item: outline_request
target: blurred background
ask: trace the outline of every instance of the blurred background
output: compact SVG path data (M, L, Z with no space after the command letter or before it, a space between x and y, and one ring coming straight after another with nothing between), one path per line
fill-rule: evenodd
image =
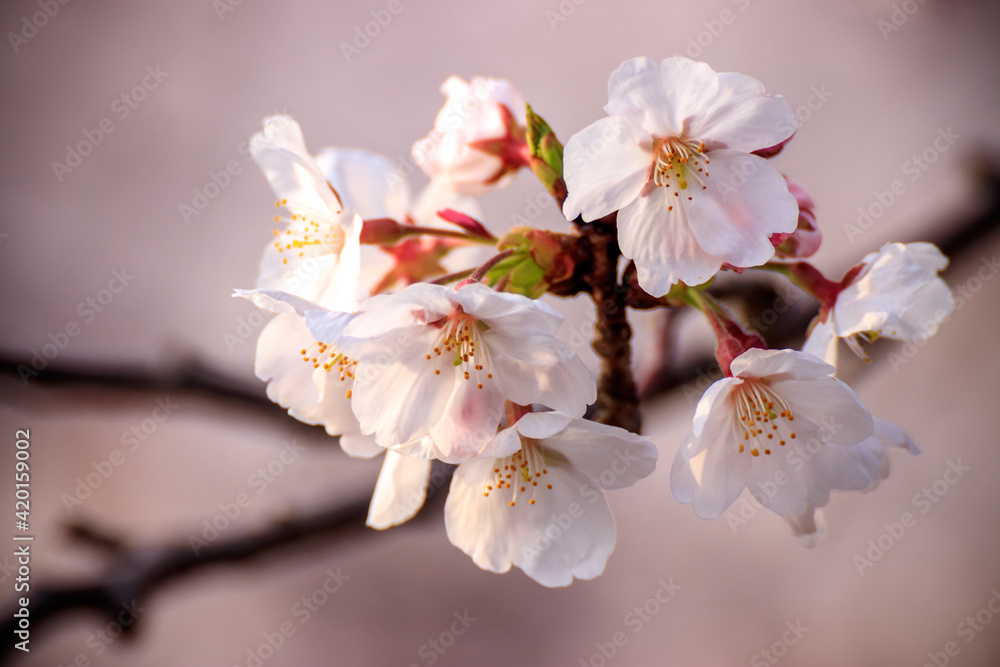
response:
M7 45L0 57L0 288L2 335L0 498L13 505L14 430L31 428L33 589L98 580L123 542L141 567L160 545L234 539L280 521L366 497L378 473L378 462L350 460L318 429L304 427L258 400L265 388L253 377L253 350L263 320L249 303L229 298L234 287L253 287L259 257L271 233L272 193L246 152L246 142L266 115L283 111L297 118L313 152L329 144L365 148L407 163L410 145L429 131L443 99L437 88L450 74L509 77L563 140L603 115L608 75L628 57L685 55L757 78L795 107L801 129L775 165L802 183L815 199L825 243L814 262L834 277L887 241L952 240L957 251L945 278L962 296L957 312L927 347L876 346L872 364L852 364L844 374L875 414L903 425L923 450L921 457L894 456L892 476L874 493L835 495L826 511L828 536L810 550L797 543L782 519L739 502L724 518L706 523L670 497L668 468L708 378L698 378L645 403L645 431L660 447L660 470L611 498L619 542L603 577L548 591L516 570L501 576L481 571L446 539L439 508L415 526L315 540L242 562L202 568L146 594L108 602L136 632L123 635L113 616L80 610L35 631L18 665L812 665L990 665L999 659L1000 539L996 332L1000 327L999 236L988 231L997 218L999 5L991 0L710 0L698 3L589 0L489 3L417 0L286 3L221 0L152 3L9 0L0 10ZM495 230L528 213L541 188L524 172L510 187L482 198L486 223ZM654 317L636 317L639 374L659 356ZM0 550L0 603L15 604L12 548ZM252 500L216 537L206 531L242 493ZM563 232L569 227L552 205L540 209L536 224ZM692 325L680 354L694 355L707 346ZM553 302L575 322L586 321L586 304ZM17 373L50 343L38 375ZM894 526L907 511L916 518L901 534Z

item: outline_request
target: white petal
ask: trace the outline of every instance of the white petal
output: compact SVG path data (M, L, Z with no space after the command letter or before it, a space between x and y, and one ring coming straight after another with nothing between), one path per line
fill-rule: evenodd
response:
M568 345L550 336L533 336L520 338L492 335L488 330L483 336L492 360L491 367L496 385L505 398L520 405L529 405L536 402L572 416L583 416L587 405L596 400L596 382L586 365Z
M235 289L233 296L246 299L250 301L260 308L276 313L295 314L304 315L309 311L324 311L322 307L314 302L289 293L278 290L260 289L249 290Z
M676 137L681 135L692 119L704 113L718 94L718 76L707 64L680 57L667 58L659 65L645 56L626 61L610 76L608 86L609 100L604 110L609 114L625 116L643 127L648 133L660 137Z
M342 207L330 189L322 172L306 149L300 126L289 116L277 115L265 119L263 132L257 133L250 141L250 152L268 180L278 199L287 199L289 208L323 218L339 212Z
M722 260L707 253L698 243L691 228L687 211L666 189L649 184L635 201L618 212L618 237L623 255L635 261L639 285L650 294L657 297L666 294L674 283L682 281L690 285L701 284L710 279L721 268Z
M481 283L471 283L455 291L452 298L469 314L488 325L491 330L505 336L530 336L555 334L563 320L562 315L544 302L533 300L518 294L498 292Z
M912 455L920 454L920 450L906 432L896 425L891 422L876 417L874 420L875 435L884 446L905 449Z
M603 489L614 489L628 487L654 471L657 458L657 449L648 439L619 428L583 419L575 419L559 433L542 440L543 447L563 454L572 466L588 477Z
M385 447L391 447L428 434L433 425L437 423L453 391L455 376L453 368L443 367L438 356L427 362L425 356L433 347L437 334L435 329L419 326L394 331L371 343L366 349L356 365L352 406L361 426L362 433L374 433L379 444ZM434 374L435 368L442 371L440 375Z
M838 338L834 329L832 317L828 317L826 321L819 321L812 327L806 340L803 345L802 352L818 358L835 367L838 357L837 352Z
M687 460L685 446L678 450L671 471L671 487L676 499L681 502L690 502L697 516L707 519L718 518L739 496L746 484L750 470L750 457L745 454L739 454L735 444L729 447L719 446L709 447Z
M504 413L504 399L493 381L484 379L483 383L477 383L476 378L469 380L456 376L451 395L439 419L430 430L430 435L435 445L435 458L448 463L459 463L473 456L494 456L498 455L491 446ZM477 384L482 384L482 389L478 388Z
M792 531L793 535L799 538L804 546L812 548L825 536L826 530L824 517L822 509L816 508L810 508L798 516L790 517L785 517Z
M548 412L537 412L529 413L521 417L516 424L516 431L525 437L539 440L553 436L562 432L575 418L560 412L550 411Z
M389 451L385 457L373 495L366 524L377 529L383 529L403 523L413 517L423 504L431 468L432 461L408 457Z
M762 158L731 150L718 150L707 153L711 161L710 176L704 179L706 189L690 181L688 190L680 192L681 205L686 209L691 229L698 243L705 252L739 267L757 266L766 262L774 255L774 247L769 240L772 234L793 232L797 226L798 206L783 177ZM685 202L685 194L692 199Z
M363 150L340 148L326 148L317 155L315 160L328 182L339 194L344 206L351 208L365 219L383 218L387 217L403 221L411 205L410 187L406 179L398 173L395 163L386 157Z
M794 350L780 349L766 350L752 347L731 362L730 369L734 376L744 378L768 378L774 381L782 381L787 379L810 380L832 375L836 369L815 356Z
M727 72L718 74L718 94L709 107L693 118L689 130L690 135L705 141L721 144L728 148L747 153L779 144L789 138L796 130L798 125L795 113L783 96L765 95L763 85L754 78L740 74Z
M924 340L936 334L941 324L950 316L954 309L954 298L948 286L940 278L934 278L913 293L913 301L910 307L902 313L898 321L893 324L882 327L879 333L888 338L902 340Z
M411 216L418 225L434 227L454 228L444 223L437 215L437 212L444 209L450 209L458 211L476 219L482 219L482 210L475 198L457 193L445 183L432 179L420 193L410 212Z
M346 433L340 436L340 445L344 452L353 457L360 458L372 458L386 450L378 445L372 435L364 435L359 432L353 433ZM354 422L357 429L357 421L351 412L351 418Z
M563 205L563 213L569 221L581 216L586 221L592 221L620 209L635 199L648 179L654 160L652 152L652 137L640 127L625 117L614 116L599 120L570 137L564 149L564 177L569 195Z
M350 324L345 332L346 336L360 339L369 338L376 338L396 329L432 323L455 311L454 290L443 286L426 283L415 283L395 293L375 296L366 301L359 316Z
M874 258L866 257L867 267L856 281L840 293L833 313L834 321L839 336L843 337L856 333L881 329L885 324L894 324L905 310L912 306L915 292L921 287L934 278L934 274L909 257L903 244L895 243L884 246Z
M302 319L293 314L279 314L266 325L259 336L256 353L255 370L257 377L268 383L267 390L268 398L283 407L308 407L316 404L321 398L319 389L313 380L314 372L312 365L303 361L300 350L311 346L316 342L309 333Z
M796 420L794 427L799 431L799 418L804 419L818 427L821 440L828 443L847 446L855 444L874 434L874 424L872 416L850 387L839 380L831 377L812 380L791 380L772 383L772 389L788 403Z

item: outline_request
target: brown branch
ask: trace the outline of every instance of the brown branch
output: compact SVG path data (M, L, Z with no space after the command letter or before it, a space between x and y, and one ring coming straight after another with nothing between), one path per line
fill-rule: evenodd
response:
M89 543L109 555L109 560L105 568L92 579L64 584L33 585L30 598L31 639L36 640L38 631L51 625L57 618L82 610L95 611L112 621L119 621L124 636L135 633L143 618L130 610L133 605L140 610L154 594L186 577L213 567L242 564L266 557L291 554L296 546L318 546L371 536L376 533L365 525L369 500L365 497L354 499L342 505L324 507L315 511L287 517L253 532L215 541L196 552L186 538L153 545L128 545L124 540L93 524L76 523L67 527L69 534L79 542ZM403 526L423 525L443 507L443 495L435 492L449 482L453 467L441 464L435 468L427 494L429 499L414 518ZM17 607L6 610L1 631L8 638L14 637L18 619L12 616ZM0 661L14 652L14 641L8 640L0 650ZM127 620L121 621L122 612L128 612Z
M641 417L638 394L631 366L631 340L632 332L627 315L627 290L618 283L618 261L621 256L617 238L617 231L613 215L582 227L583 238L588 246L592 263L585 279L595 306L596 317L592 347L602 362L598 381L597 402L592 418L597 421L638 433L641 427Z

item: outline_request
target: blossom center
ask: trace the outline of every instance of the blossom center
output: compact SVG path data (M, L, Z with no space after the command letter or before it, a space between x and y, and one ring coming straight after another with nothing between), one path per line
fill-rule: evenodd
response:
M692 184L699 186L701 190L707 189L706 180L709 176L708 167L710 161L706 155L704 142L672 137L658 140L654 143L655 160L653 166L652 179L656 186L663 187L675 197L680 197L683 190L689 200L693 199L687 191ZM669 205L667 210L672 210L673 206Z
M433 352L425 355L425 359L436 364L441 360L451 361L454 368L460 373L465 381L475 381L478 389L483 389L483 380L493 380L493 374L488 371L490 364L489 350L482 340L482 335L485 325L460 310L445 320L435 341ZM434 374L441 375L441 369L436 367Z
M284 206L291 214L290 218L277 215L273 218L276 223L284 223L284 229L274 229L275 243L278 252L284 254L283 263L288 264L288 257L300 258L330 254L340 254L345 244L345 233L343 228L327 213L310 209L283 199L275 203L279 207Z
M545 457L541 445L535 440L521 436L522 448L509 457L497 459L484 491L484 497L489 497L491 493L502 493L504 498L509 497L508 506L514 507L519 499L523 502L526 498L529 505L536 505L536 495L543 490L552 490L552 484L545 481L548 471L545 465Z
M354 379L354 372L357 362L348 357L331 345L317 341L308 347L300 349L300 353L303 362L310 364L315 370L321 367L328 373L335 370L338 374L341 382ZM346 396L349 400L353 394L349 388L346 392Z
M743 380L734 393L733 404L736 420L734 428L739 453L743 453L747 444L751 456L771 455L773 445L785 446L788 441L797 438L793 428L794 416L786 401L772 389L766 380L752 378Z

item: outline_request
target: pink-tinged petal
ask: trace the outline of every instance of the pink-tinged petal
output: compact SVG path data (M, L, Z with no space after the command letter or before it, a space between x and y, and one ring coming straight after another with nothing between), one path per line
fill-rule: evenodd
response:
M688 131L689 135L710 143L747 153L781 144L796 131L798 124L795 112L786 100L780 95L766 95L762 84L754 78L736 73L727 72L718 74L718 93L708 106L692 117Z
M652 137L635 123L621 116L613 116L599 120L570 137L564 149L564 177L569 195L563 205L563 213L569 221L581 216L586 221L595 220L622 208L635 199L648 179L654 160L652 152Z
M323 425L329 435L341 435L341 447L348 455L364 458L369 458L381 452L370 436L360 436L360 428L351 408L351 402L345 394L351 387L350 380L341 381L337 371L327 372L321 367L312 370L311 382L320 388L320 396L318 401L310 405L293 405L289 407L289 414L304 423ZM300 363L304 366L312 368L312 364L302 361L300 356Z
M396 164L388 158L365 150L341 148L326 148L317 155L315 160L329 184L337 191L344 206L353 209L364 219L387 218L403 221L411 205L411 194L408 181L397 172Z
M646 57L625 61L608 79L609 100L604 110L610 115L618 115L627 117L653 135L659 137L680 136L693 119L704 112L718 95L718 76L707 64L680 57L667 58L659 64Z
M307 328L315 340L330 344L342 337L345 329L357 314L320 310L306 311L305 321Z
M853 445L874 434L874 425L872 416L850 387L837 379L831 377L812 380L789 380L772 383L772 390L787 402L796 420L796 428L800 417L819 427L819 437L826 443L847 446Z
M482 336L489 349L489 355L494 360L490 366L498 389L508 400L521 405L529 405L536 402L572 416L583 416L587 405L596 400L596 383L588 368L570 347L550 336L535 336L520 338L492 335L488 331Z
M669 475L671 492L676 500L683 504L691 504L699 488L699 483L694 474L689 459L696 454L691 451L693 439L690 433L684 440L675 454Z
M454 389L455 373L449 362L442 362L441 357L433 356L429 362L424 356L433 348L438 332L430 327L417 326L394 331L367 346L356 367L352 403L353 410L361 426L361 433L375 434L377 442L384 447L391 447L427 434L440 418Z
M836 367L838 356L837 352L838 338L834 329L832 318L828 317L827 321L818 321L811 329L806 340L803 345L802 352L823 360L830 365Z
M574 419L564 430L544 440L543 445L546 449L556 451L566 457L572 466L592 480L592 486L605 489L617 489L629 486L653 472L657 459L657 449L648 439L622 429L583 419Z
M652 296L662 296L668 292L673 284L679 281L694 285L706 282L719 270L723 261L702 250L692 231L688 214L683 206L675 205L674 198L665 189L649 184L635 201L618 212L618 237L623 255L635 262L640 286Z
M768 378L773 381L796 380L811 380L832 375L836 368L814 356L793 350L781 349L766 350L752 347L731 362L730 369L734 376L744 378Z
M458 377L454 383L454 388L440 418L430 431L430 435L435 445L435 458L448 463L459 463L473 456L496 456L492 446L498 427L503 416L504 399L492 380L485 379L477 384L477 377L469 380Z
M382 529L403 523L413 517L424 503L432 462L428 460L412 458L390 451L386 454L373 495L366 523L373 528Z
M732 150L716 150L706 154L711 161L710 176L704 178L705 189L693 182L689 182L689 189L680 193L680 202L687 211L691 228L698 243L705 252L739 267L755 266L765 263L774 256L774 247L770 241L771 234L795 231L798 221L798 207L782 176L762 158ZM684 201L686 193L690 201Z
M750 471L750 457L745 454L739 454L736 447L716 447L708 447L700 453L686 460L684 448L679 449L671 470L671 486L675 496L680 502L690 502L697 516L707 519L718 518L739 496L745 487Z
M720 429L729 427L728 420L719 417L732 409L730 395L742 381L735 378L723 378L713 383L704 393L697 404L693 421L692 436L714 442L718 437Z
M316 404L320 399L320 392L313 380L314 370L312 365L303 361L300 350L314 345L315 341L309 333L302 319L292 314L279 314L266 325L259 336L255 364L255 372L258 378L268 383L267 394L269 399L285 408L294 406L307 407Z
M485 324L496 333L506 336L520 336L553 335L562 323L563 316L547 304L516 294L498 292L481 283L473 283L462 287L455 292L452 297L466 312Z

